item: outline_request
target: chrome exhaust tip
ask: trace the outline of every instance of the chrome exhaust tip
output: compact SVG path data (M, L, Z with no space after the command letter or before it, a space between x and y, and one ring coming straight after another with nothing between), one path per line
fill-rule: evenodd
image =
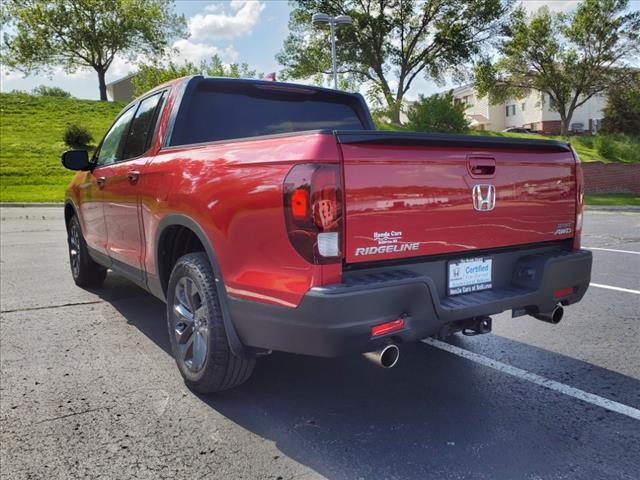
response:
M381 347L375 351L363 353L366 358L381 367L388 369L394 367L398 362L400 350L396 344L391 343Z
M532 314L533 317L540 320L550 323L554 324L558 324L561 320L563 318L564 310L561 305L557 305L551 312L540 313Z

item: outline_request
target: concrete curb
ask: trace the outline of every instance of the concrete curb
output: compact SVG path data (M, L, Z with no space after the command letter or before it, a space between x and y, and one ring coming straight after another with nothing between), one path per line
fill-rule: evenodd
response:
M46 207L63 207L65 203L61 202L36 202L22 203L2 202L0 204L0 208L15 208Z
M615 206L586 205L585 208L588 211L616 212L627 212L640 213L640 206L625 205Z

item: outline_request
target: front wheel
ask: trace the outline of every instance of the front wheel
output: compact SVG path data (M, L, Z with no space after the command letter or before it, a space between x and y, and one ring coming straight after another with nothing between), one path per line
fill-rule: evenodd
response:
M99 286L103 283L107 272L105 268L98 264L89 256L88 249L81 230L78 217L75 215L69 220L68 231L68 242L70 265L73 278L77 286L84 287L92 287Z
M167 320L173 355L187 386L197 392L208 394L235 387L243 383L250 377L255 365L255 359L242 357L234 355L229 346L215 283L215 278L207 257L203 252L183 255L176 263L170 277L167 293Z

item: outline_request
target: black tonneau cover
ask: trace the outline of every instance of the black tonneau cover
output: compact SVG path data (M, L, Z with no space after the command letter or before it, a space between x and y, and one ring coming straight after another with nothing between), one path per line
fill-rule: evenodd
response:
M339 144L369 144L411 146L432 146L490 148L520 148L553 151L572 151L569 143L560 141L543 139L539 140L535 139L515 138L434 133L395 132L377 131L353 131L335 130L335 135Z

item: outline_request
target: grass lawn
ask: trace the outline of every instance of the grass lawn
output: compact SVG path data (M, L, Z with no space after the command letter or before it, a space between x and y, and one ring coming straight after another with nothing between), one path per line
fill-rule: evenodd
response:
M87 127L94 137L94 144L99 141L123 106L122 103L106 102L50 97L36 97L32 95L0 93L0 202L48 202L63 201L64 191L73 175L71 171L64 169L60 162L60 154L69 148L64 144L62 137L66 125L74 123Z
M628 194L617 194L614 193L610 194L585 194L585 202L587 205L608 206L618 206L625 205L640 206L640 195Z

